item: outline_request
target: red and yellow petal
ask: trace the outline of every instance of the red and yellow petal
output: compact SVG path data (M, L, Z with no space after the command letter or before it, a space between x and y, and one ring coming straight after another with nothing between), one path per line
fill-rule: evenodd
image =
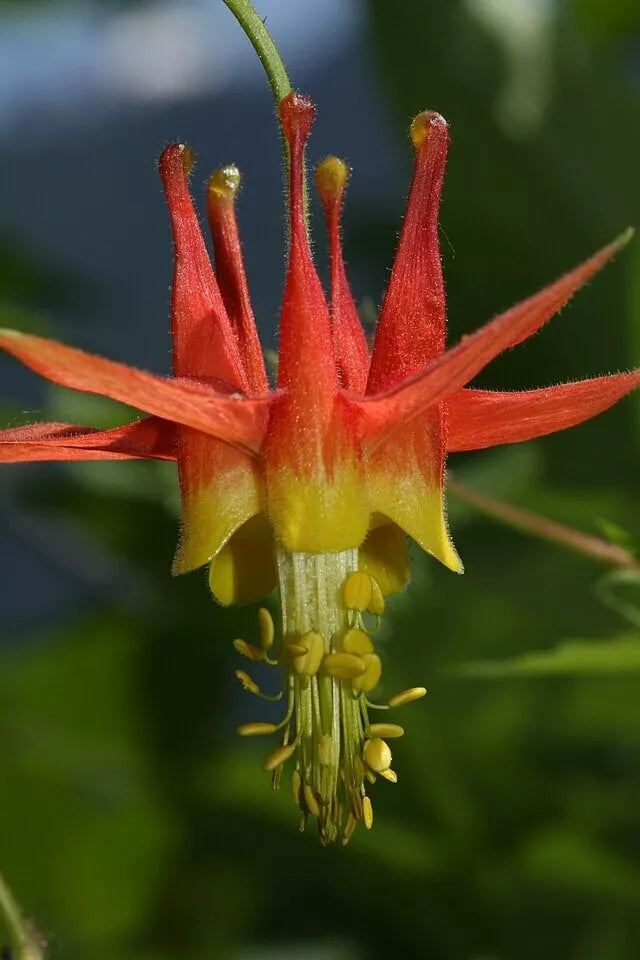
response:
M233 384L236 389L247 392L249 386L238 343L233 331L216 281L189 190L187 178L193 164L193 153L184 144L176 143L168 146L160 156L159 167L170 212L175 251L175 259L172 295L171 325L174 354L173 372L175 376L186 377L217 378Z
M397 429L392 441L380 445L366 460L367 483L372 511L382 514L415 540L420 547L455 572L462 572L463 566L450 538L446 520L443 485L444 455L441 424L438 410L428 412L418 425L408 424Z
M181 536L172 569L174 574L181 574L200 567L217 555L235 532L262 509L261 482L257 460L221 442L188 428L180 428L178 461L182 503L182 525Z
M312 259L305 218L304 151L315 114L315 107L308 98L294 91L279 102L279 113L283 134L287 141L290 159L289 194L290 220L290 251L280 321L279 344L278 386L298 396L309 419L330 412L338 385L331 333L330 317L323 290Z
M289 550L316 553L341 551L358 547L364 540L369 524L370 508L355 424L352 419L352 409L338 397L329 417L314 416L296 396L282 395L275 398L268 436L265 445L265 466L268 512L276 538Z
M346 275L340 240L340 223L342 206L349 170L345 162L334 156L329 156L316 168L316 183L323 203L330 249L331 329L335 359L341 384L348 390L358 394L365 393L369 369L369 351Z
M438 234L438 215L448 147L448 126L443 117L433 112L423 112L416 117L411 126L411 136L415 150L415 164L405 217L397 250L376 333L366 394L375 394L393 387L418 371L445 351L445 297Z
M216 171L209 179L207 193L208 216L214 245L215 259L215 274L233 332L237 340L246 373L249 391L254 394L262 394L268 392L269 387L261 348L250 299L235 211L235 199L240 183L240 173L234 165L229 165Z

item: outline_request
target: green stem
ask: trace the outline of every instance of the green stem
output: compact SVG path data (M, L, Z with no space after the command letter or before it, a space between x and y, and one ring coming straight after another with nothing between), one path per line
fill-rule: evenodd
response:
M9 937L11 946L15 953L17 960L44 960L44 955L38 941L38 937L30 925L26 923L16 902L9 888L0 873L0 915L4 920Z
M292 91L291 85L285 68L277 49L262 20L249 0L223 0L238 21L250 40L265 70L277 104Z
M277 107L281 100L293 90L282 59L264 23L249 0L223 0L236 18L252 44L264 68L273 93ZM289 186L288 177L290 169L289 146L281 129L281 136L285 168L285 194L289 197ZM303 175L303 198L305 221L308 230L308 197L305 171ZM287 246L291 240L287 234Z

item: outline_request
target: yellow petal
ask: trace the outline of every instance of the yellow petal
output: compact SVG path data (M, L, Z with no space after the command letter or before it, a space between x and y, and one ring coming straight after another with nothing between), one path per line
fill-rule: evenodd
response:
M416 541L420 547L455 572L463 573L463 566L450 538L447 526L443 492L443 457L437 412L423 423L399 428L391 440L381 445L371 456L367 465L367 472L372 509L386 516Z
M274 555L274 544L267 524L261 517L257 517L244 524L212 560L209 569L209 581L211 590L218 601L224 605L252 602L265 596L275 587L277 580Z
M379 586L384 596L402 591L410 580L410 570L406 535L399 527L392 523L385 522L381 525L376 526L368 532L366 539L359 550L359 567L371 575Z
M179 454L178 458L182 498L182 531L172 570L175 575L185 573L202 566L215 556L234 533L253 516L261 512L260 480L256 460L223 443L187 428L181 428L179 432Z

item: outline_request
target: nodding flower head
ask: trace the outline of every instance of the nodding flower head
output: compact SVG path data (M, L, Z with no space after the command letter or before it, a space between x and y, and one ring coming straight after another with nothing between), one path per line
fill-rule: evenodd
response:
M448 147L448 123L435 112L420 113L409 127L415 160L405 218L371 351L368 345L347 280L340 239L341 216L349 169L338 157L327 157L317 166L315 179L326 219L331 265L329 297L325 297L309 247L304 155L315 112L311 99L292 92L278 104L289 173L289 244L281 314L277 384L270 388L248 291L235 213L240 174L234 165L221 166L208 180L207 207L215 258L214 272L188 189L193 153L181 143L167 147L159 160L176 250L172 299L173 375L166 379L32 335L10 330L0 331L0 345L37 372L66 387L102 394L135 406L150 416L106 432L57 422L7 429L0 434L0 459L5 461L152 458L176 460L182 499L182 533L172 569L177 575L208 564L211 591L222 604L253 602L278 589L280 612L278 627L265 607L259 610L255 644L237 638L235 648L244 659L277 667L280 679L274 694L264 693L245 669L235 671L241 686L256 697L284 702L280 721L247 723L238 729L242 736L280 735L262 764L278 786L287 764L303 827L309 817L316 820L322 842L347 841L360 820L368 829L374 820L368 789L379 778L396 783L389 741L404 734L395 722L371 722L371 711L399 707L426 694L421 685L376 702L370 698L381 684L382 662L374 641L387 595L404 589L409 580L407 537L454 572L463 572L446 524L444 469L447 453L522 441L573 426L603 411L640 383L638 371L550 387L507 393L466 387L495 356L537 332L628 240L629 231L549 286L501 314L447 350L445 343L445 299L438 239L438 213Z

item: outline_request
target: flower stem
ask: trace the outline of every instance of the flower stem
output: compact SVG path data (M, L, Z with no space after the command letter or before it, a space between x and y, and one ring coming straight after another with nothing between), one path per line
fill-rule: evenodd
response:
M291 85L285 68L277 49L266 28L265 24L258 14L249 0L223 0L238 21L252 44L265 70L277 104L292 91Z
M485 495L453 479L449 474L447 485L449 491L486 514L511 527L542 539L557 543L567 548L614 567L633 569L638 569L638 560L630 553L619 545L595 536L589 535L567 526Z
M281 100L293 90L282 59L263 21L249 0L223 0L236 18L252 44L264 68L274 96L277 107ZM289 196L289 182L290 160L288 143L281 128L281 137L285 167L285 194ZM308 210L308 203L306 179L306 171L303 171L303 203L308 232L307 214ZM291 239L287 234L287 248Z
M9 888L0 873L0 915L3 919L10 939L10 944L16 955L16 960L44 960L44 954L37 935L31 926L25 921L17 904Z

